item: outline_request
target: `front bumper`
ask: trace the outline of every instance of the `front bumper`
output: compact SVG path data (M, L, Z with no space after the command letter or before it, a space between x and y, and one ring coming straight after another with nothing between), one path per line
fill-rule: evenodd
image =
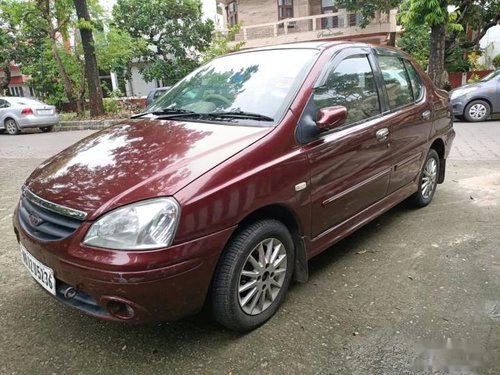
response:
M455 116L463 116L465 108L465 103L460 97L450 101L452 108L454 117Z
M108 320L142 323L174 320L197 313L203 306L218 258L233 230L230 228L189 242L172 246L166 249L153 250L148 252L135 252L115 251L85 247L80 241L82 234L88 227L80 229L67 239L60 241L45 242L34 239L24 232L19 222L16 209L14 216L14 228L19 241L34 257L47 266L53 269L56 280L56 297L60 302L93 316Z

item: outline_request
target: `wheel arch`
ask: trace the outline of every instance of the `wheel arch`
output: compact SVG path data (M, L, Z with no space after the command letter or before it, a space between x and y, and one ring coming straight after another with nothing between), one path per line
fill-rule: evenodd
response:
M294 279L299 282L306 282L308 278L308 267L306 250L303 238L303 234L304 232L294 211L285 205L281 204L272 204L259 208L245 216L239 223L237 228L231 236L229 241L240 232L240 229L245 227L250 224L257 221L267 219L273 219L279 221L285 225L290 232L295 246L295 252Z
M445 178L446 163L445 154L445 145L444 141L440 138L436 138L431 145L430 149L432 149L436 151L439 157L439 173L437 182L439 183L443 183Z

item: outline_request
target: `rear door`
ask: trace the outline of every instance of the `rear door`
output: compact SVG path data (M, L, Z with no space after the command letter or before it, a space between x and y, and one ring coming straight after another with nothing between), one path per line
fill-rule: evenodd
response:
M389 194L410 183L418 178L421 166L428 150L428 140L432 129L433 113L433 108L420 77L410 61L406 59L403 55L393 51L380 49L377 58L384 87L383 96L387 113L385 117L390 134L389 139L393 156L393 171L388 190Z
M321 134L315 139L304 146L310 164L311 180L312 217L311 222L312 238L319 236L386 196L391 170L391 153L386 132L388 131L382 117L377 83L373 73L374 60L369 48L350 48L337 55L332 61L330 67L326 68L315 88L309 104L314 106L315 110L336 105L345 106L348 110L347 122L343 126Z

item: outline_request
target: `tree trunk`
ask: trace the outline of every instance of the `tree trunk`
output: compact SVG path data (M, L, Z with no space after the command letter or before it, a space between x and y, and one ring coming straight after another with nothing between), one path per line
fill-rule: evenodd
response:
M10 92L9 92L8 88L11 78L11 76L10 65L8 61L7 63L1 66L1 68L4 72L4 76L0 82L0 95L6 96L10 96Z
M431 26L430 47L429 61L428 72L429 76L434 83L438 88L443 88L446 80L445 63L445 50L446 32L446 28L445 24L439 24Z
M66 95L69 102L74 102L76 98L75 95L73 84L67 73L62 60L57 49L55 37L51 37L50 41L51 45L52 54L57 65L59 72L61 75L63 82L64 91ZM80 113L77 109L77 113L80 114Z
M98 116L104 114L103 100L99 77L99 71L96 58L94 45L93 34L91 29L84 27L79 27L84 54L86 75L88 87L90 106L90 113L91 117ZM90 22L90 17L86 0L74 0L74 2L78 19Z

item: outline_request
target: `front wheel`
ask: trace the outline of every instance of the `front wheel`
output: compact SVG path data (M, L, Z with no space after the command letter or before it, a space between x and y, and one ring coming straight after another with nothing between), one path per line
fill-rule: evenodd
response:
M472 122L476 122L483 121L487 119L489 115L491 110L490 105L486 102L482 100L474 100L467 105L464 112L464 115L467 121Z
M262 220L244 227L230 242L223 253L216 269L211 294L211 304L214 317L219 323L232 330L245 331L253 329L261 325L274 315L284 298L292 277L295 254L294 245L290 232L281 222L274 220Z
M411 202L417 207L426 207L432 200L437 186L437 182L439 174L440 163L439 162L439 156L435 150L431 149L428 153L419 177L418 191L411 196Z

